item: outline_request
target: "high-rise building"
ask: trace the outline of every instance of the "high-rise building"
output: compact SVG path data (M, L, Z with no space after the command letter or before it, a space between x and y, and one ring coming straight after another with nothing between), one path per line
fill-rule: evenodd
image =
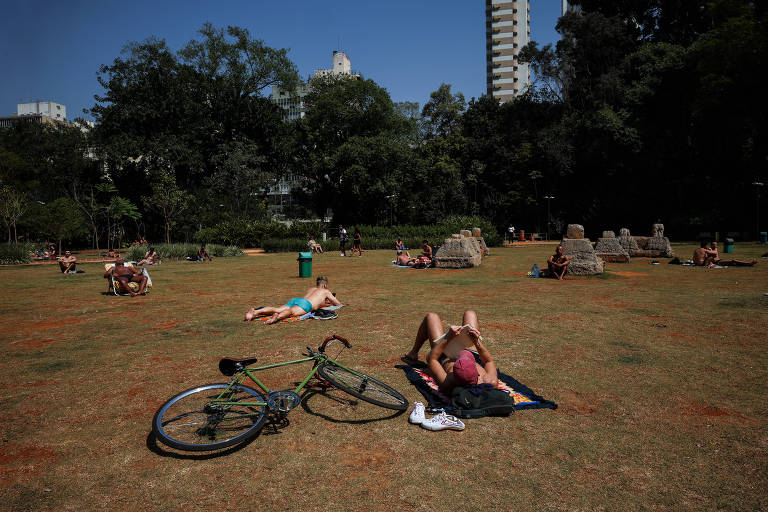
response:
M508 101L523 93L527 88L530 82L530 72L527 64L518 63L518 52L529 42L530 30L530 9L529 0L486 0L486 50L487 72L487 93L502 102Z
M59 123L68 124L66 120L66 106L52 101L36 101L34 102L17 104L17 111L13 116L0 118L0 128L8 128L22 121L28 122L52 124Z
M273 86L270 100L285 110L282 118L288 120L298 119L304 117L305 113L304 100L310 90L308 82L302 82L294 92L286 91L282 90L279 86ZM333 66L329 69L316 69L314 72L314 78L326 76L343 75L359 79L362 77L358 74L351 71L351 61L344 52L338 51L333 51Z
M578 5L573 5L567 0L561 0L561 16L564 16L566 13L571 12L580 13L582 8Z

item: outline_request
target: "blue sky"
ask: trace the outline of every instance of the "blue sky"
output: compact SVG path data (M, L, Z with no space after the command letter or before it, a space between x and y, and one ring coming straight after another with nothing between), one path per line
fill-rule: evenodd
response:
M82 110L94 104L93 95L101 92L96 77L99 65L112 63L127 42L143 40L151 36L165 39L174 51L198 36L197 31L207 20L219 27L237 25L248 29L252 36L275 48L287 48L303 79L319 68L330 68L333 50L343 50L351 58L352 68L386 88L394 101L414 101L423 105L442 82L451 84L453 92L462 92L468 99L485 93L484 0L391 0L387 1L347 0L294 0L290 2L255 0L153 0L73 0L69 1L3 0L0 19L0 116L11 116L19 102L50 100L66 105L68 119L83 116ZM558 35L554 29L560 10L560 0L531 0L531 38L542 44L557 41Z

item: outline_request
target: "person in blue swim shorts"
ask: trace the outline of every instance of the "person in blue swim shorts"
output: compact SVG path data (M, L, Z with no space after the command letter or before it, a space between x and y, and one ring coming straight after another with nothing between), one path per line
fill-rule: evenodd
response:
M271 324L293 316L300 316L311 311L318 309L327 304L339 306L342 303L328 289L328 279L324 276L319 276L316 281L316 286L308 289L303 298L292 298L283 305L275 307L262 307L258 309L252 308L245 314L244 321L248 322L257 317L270 316L264 323Z

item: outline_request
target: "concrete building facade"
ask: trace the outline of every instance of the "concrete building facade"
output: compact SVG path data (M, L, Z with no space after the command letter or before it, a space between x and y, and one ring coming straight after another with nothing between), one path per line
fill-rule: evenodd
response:
M61 121L66 121L66 107L65 105L50 101L39 101L35 102L17 104L17 116L40 115Z
M317 78L327 76L332 76L345 75L359 79L361 78L360 74L353 73L351 67L351 61L345 53L340 51L333 51L333 67L329 69L318 69L314 70L314 75L306 82L302 82L293 94L289 91L285 91L277 86L273 86L270 97L271 101L284 109L283 119L288 120L292 120L304 117L306 111L304 103L304 99L308 94L310 89L309 84L312 78Z
M530 41L530 7L529 0L486 0L486 34L487 94L491 95L502 103L508 101L525 92L530 83L530 73L528 65L519 63L518 56L521 49Z
M66 106L55 102L47 101L39 101L35 102L17 104L17 111L14 115L7 117L0 117L0 128L9 128L20 122L30 122L40 124L69 124L66 120Z

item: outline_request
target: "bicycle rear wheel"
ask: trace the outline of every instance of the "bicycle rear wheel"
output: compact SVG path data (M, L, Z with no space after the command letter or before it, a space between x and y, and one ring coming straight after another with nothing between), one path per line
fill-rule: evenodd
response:
M202 451L222 449L245 441L256 435L265 421L266 407L264 397L254 389L240 385L230 386L222 383L199 386L185 391L168 400L155 414L152 425L154 434L162 443L177 449L189 451Z
M359 372L342 367L330 361L325 361L318 369L318 374L336 387L356 397L373 404L385 408L403 411L408 407L408 401L396 390L376 379Z

